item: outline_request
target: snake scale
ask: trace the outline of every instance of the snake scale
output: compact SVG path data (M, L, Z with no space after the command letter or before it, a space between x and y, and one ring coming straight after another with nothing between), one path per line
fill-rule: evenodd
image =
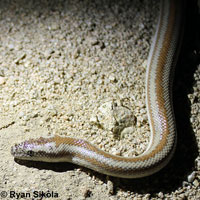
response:
M147 63L146 82L146 104L151 133L151 138L148 147L144 153L136 157L123 157L113 155L99 149L87 141L80 139L56 136L44 138L31 139L15 145L11 149L11 153L15 158L25 160L51 162L70 162L96 171L100 173L112 176L124 178L137 178L150 175L162 169L169 161L174 153L176 145L176 125L173 111L172 98L172 91L173 73L179 51L181 34L183 30L183 20L184 2L181 0L160 0L160 13L155 35L151 47Z

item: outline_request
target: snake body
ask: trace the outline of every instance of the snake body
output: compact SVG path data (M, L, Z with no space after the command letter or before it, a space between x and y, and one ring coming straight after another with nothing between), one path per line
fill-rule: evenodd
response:
M142 154L136 157L123 157L113 155L99 149L85 140L67 137L54 136L52 137L33 139L14 145L11 150L11 154L17 159L30 160L49 162L69 162L112 176L124 178L137 178L150 175L160 170L167 164L174 153L176 145L176 128L172 102L172 76L178 53L181 31L182 33L182 24L183 0L161 0L160 13L155 35L152 44L148 59L146 78L146 101L148 117L151 131L151 137L149 145L146 151Z

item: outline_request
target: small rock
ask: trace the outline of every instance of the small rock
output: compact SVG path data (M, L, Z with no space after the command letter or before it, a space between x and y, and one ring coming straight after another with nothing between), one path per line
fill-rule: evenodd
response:
M196 174L197 173L193 172L189 175L188 174L187 180L188 178L188 182L190 182L190 183L194 181Z
M116 80L115 76L111 75L110 74L109 79L111 82L115 82Z
M14 60L15 64L19 64L19 62L25 58L26 58L26 53L23 53L19 56L18 57L15 61Z
M162 192L159 192L158 195L158 197L163 198L164 196Z
M73 58L76 59L79 57L80 53L80 49L79 48L75 49L75 51L73 53Z
M131 110L126 107L125 107L122 105L113 101L107 101L98 108L98 111L97 116L99 124L106 130L111 131L114 133L115 137L121 137L121 135L122 131L126 128L131 127L135 125L135 117L131 111ZM130 128L132 129L128 129L123 133L126 133L131 131L134 129Z
M197 187L199 186L199 183L197 179L196 178L193 182L193 185Z
M113 187L114 189L113 183L113 181L112 183L109 179L107 182L107 186L109 193L109 194L113 194L114 190Z
M23 118L25 115L26 114L22 111L20 111L18 115L20 117L18 118Z
M129 126L131 127L127 127L122 130L121 135L122 139L125 135L129 135L133 133L135 129L133 126Z
M91 116L90 121L91 124L99 124L97 116L93 116L95 115Z
M195 163L197 170L200 170L200 158L198 157L195 159Z
M3 85L5 82L5 77L0 77L0 85Z
M92 46L97 45L99 42L97 38L93 37L92 38L91 37L89 41Z
M4 77L5 75L4 70L2 69L0 69L0 76Z

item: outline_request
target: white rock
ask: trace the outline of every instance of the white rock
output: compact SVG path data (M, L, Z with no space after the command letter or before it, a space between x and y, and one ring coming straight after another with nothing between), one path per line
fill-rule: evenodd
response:
M187 180L188 178L188 182L190 182L190 183L194 181L196 174L194 171L189 175L188 174Z
M3 85L5 82L5 77L0 77L0 85Z

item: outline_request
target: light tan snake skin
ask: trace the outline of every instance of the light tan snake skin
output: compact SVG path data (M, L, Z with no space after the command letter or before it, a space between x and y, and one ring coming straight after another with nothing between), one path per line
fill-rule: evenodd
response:
M174 153L176 144L176 132L175 121L173 112L172 97L172 88L173 70L177 58L182 29L183 9L183 0L161 0L160 14L155 36L151 48L149 55L146 77L146 103L151 132L151 137L149 145L146 151L137 157L133 157L129 158L112 155L95 147L95 146L82 139L77 139L73 138L56 136L47 138L32 139L13 146L11 150L12 155L18 159L49 162L70 162L78 165L83 166L107 175L124 178L136 178L150 175L158 171L168 163Z

